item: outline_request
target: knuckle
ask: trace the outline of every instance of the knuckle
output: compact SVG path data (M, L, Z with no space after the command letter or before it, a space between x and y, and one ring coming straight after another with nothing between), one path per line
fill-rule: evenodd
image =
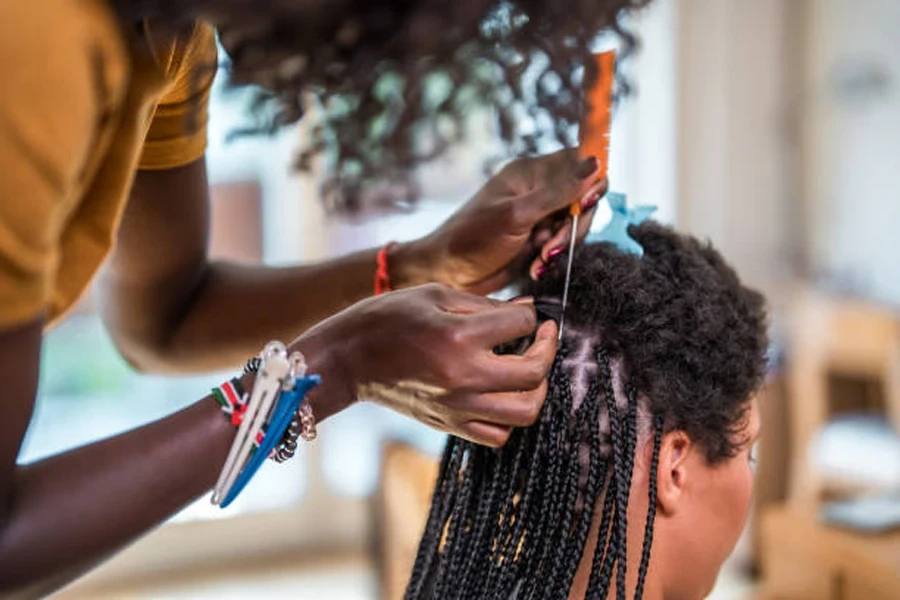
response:
M527 412L526 417L528 421L528 425L534 424L539 418L542 411L544 402L546 397L546 389L541 389L536 393L532 394L527 401Z
M432 367L432 371L435 378L439 385L450 390L454 388L454 383L456 378L455 367L448 361L436 361Z
M437 283L432 282L425 284L419 288L422 294L426 297L433 300L441 300L447 297L447 288Z
M444 326L441 332L441 341L449 350L458 351L462 349L467 345L468 337L468 333L465 327L454 319L450 319Z
M519 175L519 174L527 171L533 163L535 159L528 157L523 157L509 162L503 166L499 173L500 178L506 178Z
M519 324L524 332L529 332L534 331L537 326L537 315L535 307L532 305L516 305L516 307L520 309L518 313Z
M509 439L513 430L504 428L504 429L499 430L491 436L490 442L493 447L498 448L505 446L509 440Z
M498 205L497 209L499 213L499 220L508 227L518 225L522 218L522 202L521 202L514 198L504 198Z
M544 381L546 376L544 365L533 360L524 371L523 383L527 385L528 389L533 390L540 387Z
M434 368L436 378L445 389L452 394L456 394L462 392L471 388L471 377L464 365L457 364L457 361L439 361Z

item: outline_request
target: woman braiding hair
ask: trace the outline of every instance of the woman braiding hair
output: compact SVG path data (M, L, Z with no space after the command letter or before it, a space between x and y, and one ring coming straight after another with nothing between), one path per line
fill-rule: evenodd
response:
M583 240L607 185L596 158L565 150L550 156L519 158L494 176L439 228L420 237L318 262L271 267L214 260L209 256L211 206L206 164L207 122L214 78L223 62L233 85L255 85L259 95L249 131L270 131L305 118L313 135L301 149L301 164L326 151L342 191L337 206L354 207L367 179L398 179L460 137L466 110L478 103L496 110L508 155L533 154L539 143L532 126L563 143L580 110L579 85L592 39L606 30L624 33L619 23L641 0L32 0L0 2L0 407L0 593L36 597L54 592L204 495L225 508L243 491L267 457L288 461L316 436L316 425L362 400L375 400L403 414L482 445L502 446L514 427L530 425L538 414L558 341L554 322L539 324L530 302L500 303L486 298L526 272L538 279L571 238L567 207L577 201L584 211L576 237ZM120 354L138 371L192 374L233 368L233 376L206 395L182 399L184 410L35 462L20 463L20 452L36 407L44 333L74 311L90 288L101 320ZM530 335L534 341L522 355L497 357L494 347ZM304 113L304 98L315 99L318 109Z

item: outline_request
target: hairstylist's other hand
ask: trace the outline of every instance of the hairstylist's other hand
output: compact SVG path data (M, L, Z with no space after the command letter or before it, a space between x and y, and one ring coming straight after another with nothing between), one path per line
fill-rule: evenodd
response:
M493 347L536 333L536 316L531 303L503 303L464 293L434 283L368 299L326 320L294 343L306 355L311 371L321 373L324 383L309 397L315 412L323 418L351 405L357 398L377 402L430 426L485 445L496 446L504 445L513 427L530 425L537 419L546 393L546 379L557 349L555 323L547 322L538 330L535 341L523 356L494 355Z
M589 230L597 202L607 191L607 182L596 178L597 164L596 159L578 160L576 151L569 150L538 158L526 158L512 162L493 178L452 217L431 235L397 250L411 259L397 261L401 265L415 265L403 279L414 282L428 280L440 282L459 290L485 294L501 289L527 271L535 279L545 270L545 265L568 249L571 221L568 217L568 207L575 201L581 202L584 210L579 226L579 240L583 240Z

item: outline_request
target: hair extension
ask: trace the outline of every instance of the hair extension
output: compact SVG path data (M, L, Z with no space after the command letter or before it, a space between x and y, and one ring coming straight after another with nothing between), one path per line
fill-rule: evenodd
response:
M601 444L600 435L590 435L590 440L588 473L582 501L582 507L575 530L570 536L563 552L558 554L554 566L554 575L561 573L562 581L572 581L579 565L582 551L588 537L594 513L593 507L587 505L583 498L596 498L602 486L608 463L601 458ZM599 422L599 387L596 380L592 380L581 410L585 414L575 419L585 427L596 427ZM553 579L550 586L556 590L561 582Z
M454 495L453 485L458 479L454 477L462 457L462 441L457 438L450 436L447 441L441 462L438 478L439 485L434 494L434 498L429 513L426 530L422 539L429 541L429 546L422 545L417 556L413 569L411 581L423 582L422 575L430 569L432 559L437 555L444 523L448 517ZM408 587L405 597L409 599L418 598L422 591L421 587Z
M637 585L635 593L635 600L641 600L647 572L649 566L653 536L653 530L656 513L659 458L663 428L663 419L660 415L656 415L653 420L654 439L649 480L648 509L646 520L644 538L641 561L639 569Z
M613 549L615 534L613 527L613 514L616 482L614 477L611 477L607 487L598 539L594 552L591 572L586 598L606 598L610 586L613 563L615 556Z
M652 223L631 230L646 252L641 260L602 244L581 249L572 278L573 301L565 337L550 373L546 401L535 425L515 430L504 448L490 451L459 439L448 444L406 599L471 599L532 600L562 597L569 591L583 561L588 561L587 598L604 600L614 584L616 600L627 598L629 511L638 444L652 443L646 514L636 568L635 598L640 599L648 585L657 505L660 448L666 431L683 431L702 448L711 464L729 457L741 441L734 436L752 393L763 379L766 344L764 307L760 295L745 288L717 253L709 247ZM534 296L545 299L561 289L562 275L551 271L539 285ZM593 526L598 526L596 543L590 549L587 543ZM497 351L514 351L518 344Z

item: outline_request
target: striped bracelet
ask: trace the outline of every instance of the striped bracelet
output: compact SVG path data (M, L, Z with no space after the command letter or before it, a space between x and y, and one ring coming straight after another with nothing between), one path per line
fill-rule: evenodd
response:
M228 417L231 424L236 428L240 427L246 413L248 402L248 398L243 389L239 379L235 378L224 383L220 386L211 390L212 396L219 405L221 409ZM265 436L265 426L257 435L254 444L257 448L261 444Z

